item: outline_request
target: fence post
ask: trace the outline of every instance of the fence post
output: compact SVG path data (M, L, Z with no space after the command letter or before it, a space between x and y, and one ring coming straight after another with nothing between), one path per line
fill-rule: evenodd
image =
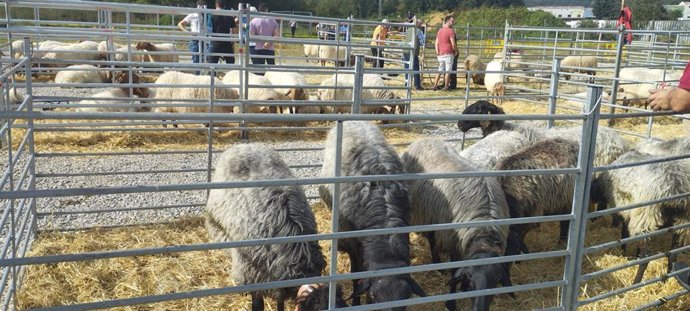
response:
M25 64L25 82L26 92L25 99L27 102L27 111L33 112L33 101L32 78L31 71L32 65L31 42L29 37L24 37L24 57L28 58L29 62ZM34 135L35 131L34 126L34 122L32 118L27 118L27 126L28 130L27 135L29 135L28 143L30 163L29 164L29 173L32 178L29 186L29 190L36 190L35 148ZM30 209L33 219L34 217L33 225L30 229L35 235L37 232L37 223L36 198L31 199Z
M625 33L625 29L622 24L619 29L617 44L616 60L614 68L613 78L610 97L610 101L611 105L609 110L610 114L615 114L615 106L614 106L617 102L617 95L619 82L620 70L622 59L622 54L624 42ZM612 118L608 120L608 126L613 126L615 123L615 119Z
M588 86L584 109L586 117L582 127L582 136L578 159L578 167L580 171L576 178L573 200L572 211L575 220L570 221L567 249L569 253L566 257L564 279L566 283L561 299L562 305L566 311L577 311L579 290L582 268L582 258L584 254L584 242L587 223L587 215L592 175L594 151L595 150L602 90L601 86Z
M560 66L561 60L557 58L553 58L553 66L551 76L550 88L549 95L550 93L549 102L549 114L554 115L556 111L557 102L557 98L559 78ZM554 120L550 119L547 122L547 127L551 129L554 125Z
M352 114L360 114L362 102L361 95L363 87L364 56L360 54L355 56L355 68L353 88L353 96L352 101L353 99Z
M336 141L334 159L334 177L341 177L342 142L343 138L343 121L339 120L336 123ZM339 229L340 190L340 183L335 182L334 185L331 201L332 214L331 229L331 233L337 233ZM335 238L331 240L330 263L329 276L337 275L338 240ZM329 284L329 305L328 309L332 310L336 308L336 282L331 281Z

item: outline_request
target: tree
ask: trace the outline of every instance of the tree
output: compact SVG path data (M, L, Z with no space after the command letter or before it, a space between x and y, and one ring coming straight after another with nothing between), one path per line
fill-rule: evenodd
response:
M593 14L599 19L615 19L619 17L620 11L620 5L618 0L595 0L593 3Z

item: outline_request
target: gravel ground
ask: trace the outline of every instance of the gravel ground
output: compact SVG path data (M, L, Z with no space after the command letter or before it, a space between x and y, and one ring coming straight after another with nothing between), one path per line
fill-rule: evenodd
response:
M80 176L51 176L39 178L37 182L37 189L63 189L155 185L183 184L188 183L205 182L207 177L206 171L207 157L206 153L186 153L184 154L149 154L118 156L40 157L36 160L36 172L43 175L64 174L98 174L110 172L139 172L134 174L123 174ZM166 221L188 215L198 215L203 211L206 195L206 191L177 191L102 195L88 195L42 198L37 201L37 212L47 214L39 219L39 229L75 229L99 226L117 226ZM300 167L306 165L320 165L322 161L321 151L300 151L280 152L290 166L301 166L292 170L296 176L302 178L317 177L320 167L306 168ZM34 96L69 97L87 97L101 89L78 88L34 87ZM461 136L453 124L438 124L422 128L425 136L460 140ZM275 148L322 148L320 143L301 141L292 141L288 143L268 144ZM315 186L305 186L306 196L316 199L318 195ZM201 170L198 172L148 173L153 170ZM447 109L426 109L423 113L448 113ZM119 209L145 209L131 211L93 212ZM156 209L157 206L185 206L183 207ZM0 165L6 166L7 160L6 156L0 159ZM90 213L75 213L78 211L90 211Z

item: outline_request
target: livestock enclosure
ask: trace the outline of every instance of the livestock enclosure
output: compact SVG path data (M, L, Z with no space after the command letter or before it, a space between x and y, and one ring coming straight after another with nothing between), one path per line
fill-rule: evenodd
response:
M629 237L618 236L621 229L611 226L613 215L663 202L683 201L689 192L606 209L589 209L593 178L606 172L661 163L687 163L690 151L641 162L594 164L597 132L615 130L632 148L640 141L684 138L684 115L650 111L632 88L653 89L675 84L690 55L685 31L634 31L632 44L623 45L622 31L508 26L500 29L478 28L462 25L455 27L461 52L457 70L458 88L452 91L432 91L428 79L438 74L429 47L434 35L427 29L426 61L417 73L405 55L412 52L417 30L409 24L389 23L396 31L385 44L384 69L371 66L370 36L377 22L301 15L227 11L87 1L6 0L3 4L0 74L2 97L0 116L1 199L0 296L2 310L250 310L252 291L319 283L340 284L347 298L352 292L351 280L409 273L422 287L428 296L335 309L335 286L331 286L329 310L375 310L409 305L409 310L444 310L444 301L455 298L463 309L470 309L470 298L495 294L491 310L642 310L646 309L679 310L690 305L689 287L676 279L688 278L689 244L671 246L671 233L687 230L690 224L683 221ZM574 182L572 209L568 214L339 232L338 203L329 209L316 191L319 185L359 182L535 175L568 175ZM330 176L320 176L326 132L336 127L341 146L343 123L356 120L375 122L400 155L415 140L437 137L460 152L483 138L479 131L460 132L457 121L512 121L542 130L581 125L577 166L554 169L494 170L388 175L342 176L339 165ZM260 187L295 184L303 187L317 221L320 234L216 243L208 241L203 216L210 189ZM319 240L328 264L321 277L239 285L230 278L231 264L224 251L232 248ZM525 236L530 253L486 259L433 263L424 232L508 224L542 224ZM219 154L232 145L258 141L278 151L295 175L294 179L211 182ZM339 239L410 232L411 266L352 273L348 256L336 250ZM512 262L512 285L483 290L448 293L448 269ZM301 25L332 24L345 26L329 40L318 39L315 32L307 38L250 36L244 25L256 16L298 21ZM489 63L497 52L503 52L501 73L506 95L490 96L469 78L478 71L465 70L463 58L471 53ZM190 13L225 15L237 19L241 30L236 34L190 33L177 30L175 21ZM275 45L275 65L254 65L246 52L256 40ZM506 114L468 115L461 112L476 100L500 100ZM306 80L302 85L254 82L255 73L278 74L299 72ZM212 54L206 49L188 50L189 40L233 42L233 54ZM50 20L42 11L83 11L84 20ZM560 66L564 57L595 56L595 66ZM192 63L192 56L234 56L235 63ZM56 75L76 76L79 71L84 76L110 76L99 81L59 80ZM658 75L622 77L627 68L642 67ZM172 49L137 49L138 42L169 43ZM426 90L412 90L410 78L420 72ZM308 96L299 100L279 90L301 88ZM632 282L637 266L649 264L641 282ZM559 241L559 223L568 222L567 240ZM677 264L669 273L666 267L668 255L678 255ZM651 245L646 253L634 254L634 248L642 242ZM102 41L102 50L72 48ZM305 55L304 44L318 46L316 55ZM161 81L159 77L174 71L180 79ZM273 91L281 96L269 99L263 96ZM372 77L383 84L366 84ZM119 89L124 95L102 92ZM266 299L272 311L275 301Z

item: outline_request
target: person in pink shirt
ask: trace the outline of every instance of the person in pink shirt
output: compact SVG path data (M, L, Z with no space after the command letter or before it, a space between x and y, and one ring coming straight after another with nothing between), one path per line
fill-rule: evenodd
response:
M667 110L671 110L678 113L690 113L690 63L688 63L679 82L678 87L671 87L662 89L650 90L651 95L648 97L650 103L649 106L653 111Z
M434 84L434 90L437 90L441 88L439 84L442 76L444 76L444 90L450 90L450 71L452 70L453 58L458 52L455 39L455 34L452 25L454 22L454 17L448 14L444 19L443 27L437 32L435 47L439 65L438 69L439 71Z
M275 19L267 17L256 17L251 20L249 32L250 38L253 36L266 36L279 37L279 26ZM252 64L264 64L275 65L275 57L274 45L272 42L257 40L253 55L251 58ZM267 12L269 7L264 3L260 3L258 7L260 12Z

